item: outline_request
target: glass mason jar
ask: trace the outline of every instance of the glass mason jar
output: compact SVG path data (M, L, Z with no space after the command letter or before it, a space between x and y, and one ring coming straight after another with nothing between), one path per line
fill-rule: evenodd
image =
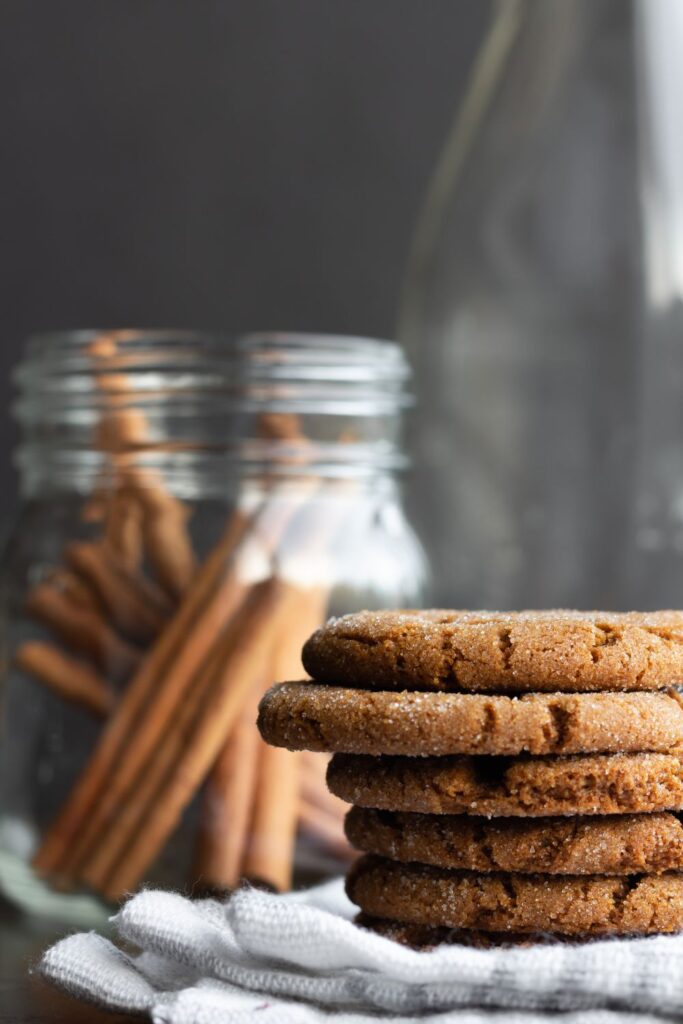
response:
M680 87L683 76L683 8L669 0L496 0L490 26L419 218L403 304L400 336L415 366L418 412L410 440L416 468L415 519L435 566L435 601L457 607L678 607L683 583L683 444L681 340L683 316L683 147L680 129Z
M404 465L398 442L408 372L401 351L392 343L353 338L274 334L230 338L182 331L109 331L45 335L30 340L17 374L22 512L6 549L2 576L5 670L0 761L0 889L21 908L89 918L143 883L203 892L227 890L243 876L283 890L298 879L335 870L347 854L341 824L343 809L324 787L325 758L267 748L254 728L258 699L272 681L301 677L300 649L305 639L330 613L420 603L426 572L422 550L403 514L397 475Z

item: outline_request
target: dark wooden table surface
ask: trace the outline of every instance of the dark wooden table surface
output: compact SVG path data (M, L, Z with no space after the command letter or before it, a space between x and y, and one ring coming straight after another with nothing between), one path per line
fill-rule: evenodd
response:
M65 934L64 927L29 921L18 916L9 908L0 904L0 1024L124 1024L129 1024L138 1018L105 1013L62 994L30 973L30 968L39 958L41 953L49 944Z

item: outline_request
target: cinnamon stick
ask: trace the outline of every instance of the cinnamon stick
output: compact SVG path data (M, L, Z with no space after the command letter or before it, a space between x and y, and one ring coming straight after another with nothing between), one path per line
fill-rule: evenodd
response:
M95 590L68 568L60 567L51 571L45 581L55 588L73 604L81 608L89 610L95 610L100 614L104 612L104 606Z
M166 593L148 576L140 570L128 568L124 562L107 545L104 539L102 545L104 553L111 568L117 575L128 589L135 592L137 599L150 605L163 627L177 607L177 602L171 601Z
M102 787L108 788L108 773L129 765L132 770L124 771L124 785L128 784L165 728L195 671L210 647L210 637L203 633L205 643L188 645L187 640L194 630L211 593L220 591L219 582L226 575L227 565L246 530L247 519L237 512L213 552L206 560L175 615L142 662L139 670L129 684L114 714L105 728L95 749L58 816L48 830L34 859L34 866L39 873L63 871L73 857L76 837L83 839L85 822L90 821ZM150 729L137 737L136 732L143 712ZM222 601L230 605L230 598L224 591ZM139 756L134 752L139 742Z
M259 545L272 550L298 505L291 501L282 506L268 500L247 519L239 510L235 513L219 545L207 559L176 615L144 661L139 673L132 681L73 791L45 838L34 860L36 871L58 873L64 881L76 875L78 869L102 840L104 827L130 786L134 785L147 759L168 727L178 706L215 639L241 600L253 578L249 564L242 566L242 547L250 553L249 563Z
M92 657L104 672L106 677L115 680L127 679L140 662L140 655L134 648L118 637L96 611L74 604L64 595L48 583L41 583L31 592L26 603L27 611L55 631L72 649L83 651Z
M148 558L161 584L170 596L177 599L183 596L197 570L197 562L187 527L189 513L185 506L170 495L163 496L148 489L140 489L140 496L143 507L143 539Z
M140 568L143 558L142 507L134 495L120 488L111 498L106 511L103 540L105 547L113 552L127 570L133 572Z
M141 819L145 826L135 830L128 847L104 887L105 898L116 899L137 884L175 827L183 810L209 771L239 714L246 695L257 680L267 669L269 649L264 640L268 633L275 636L284 623L295 596L292 587L274 577L252 587L239 611L226 629L226 645L223 649L221 662L208 699L197 721L191 738L174 764L170 775L150 806L144 809Z
M103 841L93 848L77 873L77 879L96 891L104 889L108 878L125 852L134 834L146 828L146 816L192 737L192 730L219 669L224 645L219 641L208 655L198 672L172 724L151 755L139 780L123 801L113 809L103 828Z
M260 756L252 822L245 853L243 873L246 878L279 890L287 889L291 886L299 797L299 757L283 748L272 747L260 741ZM297 678L305 674L301 662L301 652L304 642L323 619L326 594L318 588L307 590L295 590L289 614L280 631L273 638L271 678L275 680Z
M249 812L256 780L257 761L263 761L263 746L259 741L255 725L258 701L250 701L244 708L235 735L231 735L212 770L203 798L201 822L192 875L193 880L201 880L202 887L219 890L234 888L239 879L248 841ZM260 416L258 430L260 437L306 441L302 436L299 416L273 414ZM275 555L275 546L279 538L275 533L269 537L261 537L262 553L269 558ZM278 487L270 490L267 500L271 506L278 502ZM309 481L304 490L317 490L318 483ZM260 828L263 828L263 812L259 810ZM300 667L299 651L296 655Z
M259 738L258 743L260 754L251 828L247 841L242 873L249 881L280 892L291 886L298 810L298 755L284 749L270 746Z
M115 462L123 491L131 495L139 502L142 513L142 534L145 551L160 583L173 599L181 598L197 571L197 562L187 525L190 514L185 504L169 492L165 486L162 475L158 470L141 465L130 451ZM139 441L139 448L147 447Z
M193 581L179 611L144 662L107 727L98 747L35 858L37 870L71 878L89 872L108 834L107 823L112 821L144 778L152 757L167 732L173 733L174 718L216 636L244 596L248 581L258 580L268 559L264 555L273 551L284 526L305 497L305 486L295 501L266 501L265 513L255 516L247 547L261 548L261 569L238 572L235 565L225 571L235 539L224 548L215 562L212 554ZM144 488L138 473L138 494L143 505L143 494L149 507L167 508L163 491L160 499L154 487ZM201 716L196 727L201 731L209 728ZM129 859L142 856L142 852L134 847ZM118 472L126 464L122 459L117 462ZM215 572L206 573L209 564L214 564ZM177 768L177 757L170 765Z
M260 681L244 704L235 726L212 768L202 799L200 825L191 877L193 884L198 884L201 890L224 891L233 889L239 883L244 851L246 845L256 778L259 749L259 739L255 724L259 700L263 692L264 684Z
M95 432L95 447L100 450L112 453L120 453L145 444L149 439L149 424L146 416L140 409L130 406L132 391L127 377L120 374L113 374L107 369L118 356L118 345L112 341L103 346L94 341L90 346L90 353L100 365L100 372L95 374L95 383L101 394L102 410Z
M18 667L47 685L62 698L82 706L98 716L105 717L114 707L114 695L102 678L88 666L49 644L37 641L24 643L16 651L14 659Z
M112 358L118 354L119 347L119 343L130 339L136 337L136 331L125 328L99 331L90 341L87 346L87 352L91 357L96 359L107 360Z
M187 526L189 514L184 504L168 492L160 472L130 464L130 454L146 448L151 442L148 418L142 410L126 405L134 394L125 375L99 372L95 378L105 404L96 432L96 447L111 454L113 465L125 485L123 498L138 499L142 510L142 535L148 556L161 584L174 599L182 597L196 570L196 561ZM126 332L113 332L94 338L89 347L90 354L103 369L117 359L119 341L126 340Z
M111 399L108 399L108 404L103 413L99 422L96 435L96 447L101 450L116 454L144 446L149 441L149 425L146 417L141 410L134 408L111 408Z
M124 755L111 766L110 774L93 810L69 849L64 866L65 873L75 872L80 863L86 861L92 848L102 841L102 832L131 787L165 732L172 727L173 717L193 682L194 676L223 630L225 623L239 605L249 585L240 576L238 562L235 558L203 605L198 607L187 629L178 634L173 659L169 661L162 678L157 677L159 685L150 696L150 704L130 724L128 736L123 738Z
M103 546L93 543L81 542L68 545L65 552L67 562L86 579L98 593L115 627L127 636L143 644L152 639L162 630L171 607L164 595L141 578L133 576L121 565L117 565L113 557L109 555Z

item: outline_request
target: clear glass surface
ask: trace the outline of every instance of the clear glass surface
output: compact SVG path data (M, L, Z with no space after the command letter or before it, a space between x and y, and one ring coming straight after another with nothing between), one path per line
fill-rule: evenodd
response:
M644 607L680 605L683 500L680 287L683 193L683 152L678 121L683 54L683 22L678 6L665 0L503 0L495 6L494 17L419 218L403 303L400 334L417 373L418 412L410 443L417 474L412 511L432 555L438 604L469 607Z
M255 733L258 696L274 681L301 678L300 646L329 613L421 603L426 582L425 556L403 512L397 473L406 464L399 447L399 419L406 402L407 369L396 345L359 339L264 335L237 339L164 332L87 332L32 340L17 375L22 441L18 454L24 497L21 515L5 551L1 578L4 678L0 740L0 891L26 910L80 919L94 919L128 890L146 883L197 892L223 891L244 876L279 888L341 869L348 854L341 826L343 808L324 788L325 757L268 752Z

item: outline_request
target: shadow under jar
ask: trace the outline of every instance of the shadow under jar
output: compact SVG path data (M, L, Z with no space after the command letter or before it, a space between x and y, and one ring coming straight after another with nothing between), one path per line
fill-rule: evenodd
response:
M30 339L16 377L22 439L18 454L23 502L18 524L6 547L2 572L4 681L0 765L0 891L25 910L77 919L92 918L143 883L201 893L228 890L243 877L278 889L337 870L348 853L342 830L343 806L325 789L325 756L294 754L263 745L255 726L258 699L273 681L302 677L300 646L326 616L364 608L413 605L421 601L427 573L422 550L403 514L397 476L404 463L397 440L408 372L400 349L388 342L312 335L264 334L234 338L189 332L126 330L46 335Z

